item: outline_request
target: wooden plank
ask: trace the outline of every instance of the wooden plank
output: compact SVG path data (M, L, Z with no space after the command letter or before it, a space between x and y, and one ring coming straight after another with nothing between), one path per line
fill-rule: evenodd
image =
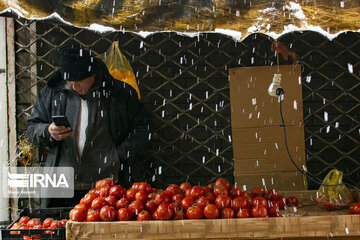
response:
M8 137L9 147L8 145L9 153L9 159L15 161L10 161L11 172L16 172L16 144L17 140L16 119L16 92L15 69L15 33L14 18L6 18L7 52L7 83L8 119ZM18 216L18 198L14 196L10 199L11 213L11 217L14 221Z
M6 22L4 17L0 17L0 71L1 69L0 76L0 122L2 123L0 126L0 163L2 167L7 165L8 159L8 142L7 135L8 137L7 116L7 103L6 96L7 98L6 83ZM2 199L0 202L0 221L8 221L8 216L7 212L8 202ZM0 171L0 185L1 187L0 194L3 195L3 186L5 186L7 177L3 176L3 170L1 167Z

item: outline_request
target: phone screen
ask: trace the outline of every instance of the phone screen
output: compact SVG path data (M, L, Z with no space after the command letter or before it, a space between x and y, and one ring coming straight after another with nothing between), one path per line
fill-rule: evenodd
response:
M58 116L52 116L52 119L56 126L60 126L71 127L68 120L66 116L62 115Z

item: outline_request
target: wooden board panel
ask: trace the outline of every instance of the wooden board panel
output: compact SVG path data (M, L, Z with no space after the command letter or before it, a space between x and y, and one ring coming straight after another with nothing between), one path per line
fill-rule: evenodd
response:
M193 220L161 221L149 221L139 222L135 221L123 222L106 222L90 223L68 222L66 229L67 239L100 239L104 240L113 239L203 239L269 239L290 238L309 239L309 237L350 237L357 236L360 240L360 215L345 215L343 210L332 212L332 215L327 215L313 216L303 216L304 213L311 214L313 213L308 209L303 208L296 213L301 216L276 218L265 218L261 219L257 218L239 219ZM317 215L322 211L317 211Z

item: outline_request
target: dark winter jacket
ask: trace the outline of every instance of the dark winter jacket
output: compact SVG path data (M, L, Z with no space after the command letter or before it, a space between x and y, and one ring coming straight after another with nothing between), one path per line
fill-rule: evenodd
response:
M90 89L86 96L88 104L88 126L86 130L86 139L81 160L78 155L75 143L75 134L59 142L51 138L47 128L52 123L51 116L62 114L66 115L72 128L76 129L79 107L81 103L80 96L72 90L64 88L65 83L60 72L56 72L48 81L46 86L39 93L31 116L27 119L27 132L29 138L35 145L49 147L45 166L68 166L74 168L75 182L75 189L90 189L98 179L112 177L127 188L130 182L143 181L144 173L142 166L143 158L149 155L147 151L151 138L151 128L149 118L146 114L144 106L138 101L137 94L128 84L112 78L103 62L96 58L96 74L94 86Z

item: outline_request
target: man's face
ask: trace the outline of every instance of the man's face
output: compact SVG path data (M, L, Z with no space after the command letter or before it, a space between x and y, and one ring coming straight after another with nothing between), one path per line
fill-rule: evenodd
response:
M67 81L67 85L74 91L80 95L85 95L90 89L94 83L95 81L95 74L87 78L83 79L79 81Z

